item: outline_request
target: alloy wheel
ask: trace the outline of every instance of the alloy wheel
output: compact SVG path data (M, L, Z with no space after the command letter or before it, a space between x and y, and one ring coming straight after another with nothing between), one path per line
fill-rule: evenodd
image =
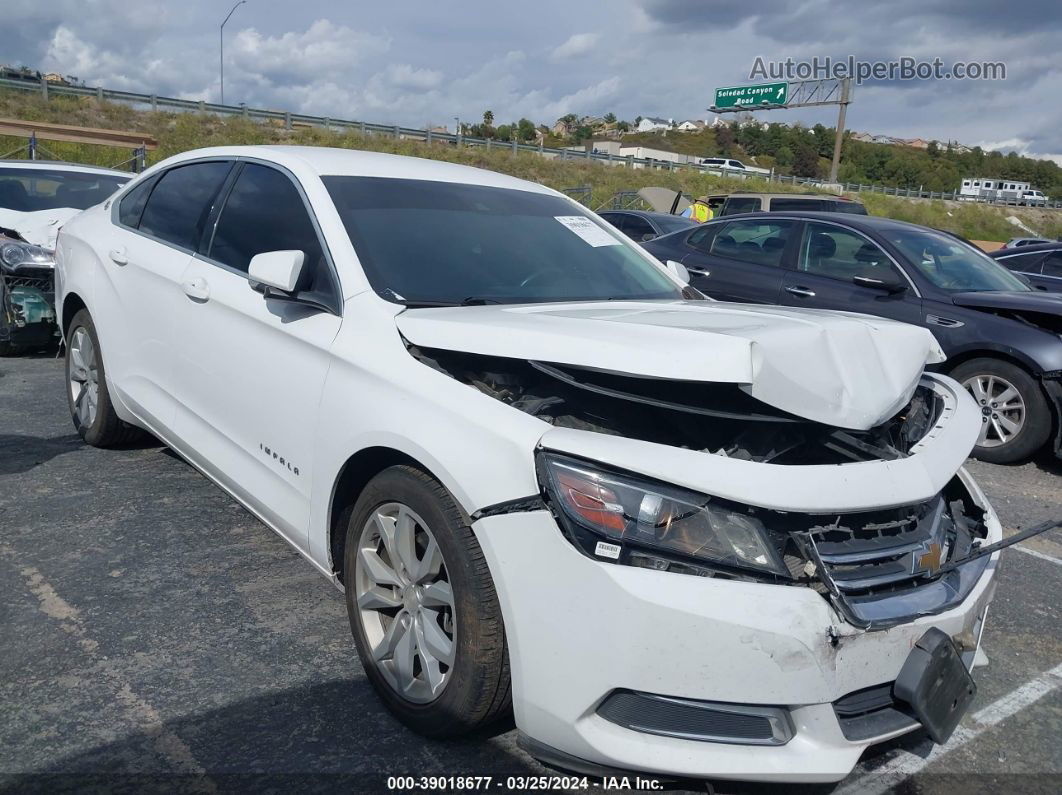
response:
M982 414L982 425L976 445L987 448L998 447L1009 442L1019 434L1026 421L1026 405L1020 393L1013 384L997 375L983 375L973 376L964 381L963 385L977 402Z
M355 566L355 595L359 619L370 650L372 661L390 687L406 701L425 704L439 697L451 677L456 653L456 632L454 598L442 551L428 526L418 514L402 503L393 502L381 505L373 511L363 527L359 541Z
M68 354L68 378L73 410L80 426L90 428L96 420L98 401L98 366L96 349L91 337L84 326L77 328L71 336Z

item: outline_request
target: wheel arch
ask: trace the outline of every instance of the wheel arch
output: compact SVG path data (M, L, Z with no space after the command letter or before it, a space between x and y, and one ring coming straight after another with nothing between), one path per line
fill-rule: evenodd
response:
M78 311L88 308L85 302L76 292L70 292L65 297L61 308L62 338L65 341L67 337L71 321Z
M407 465L418 469L444 485L444 480L440 478L426 465L411 455L395 448L384 446L370 446L362 449L350 456L340 469L333 483L327 518L329 563L332 573L343 583L344 550L346 541L346 528L342 526L342 518L346 510L355 503L368 483L378 474L393 466ZM456 498L454 502L467 524L473 522Z

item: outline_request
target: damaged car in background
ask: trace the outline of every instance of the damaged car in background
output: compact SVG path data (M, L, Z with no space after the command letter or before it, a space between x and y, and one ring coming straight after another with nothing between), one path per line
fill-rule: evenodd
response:
M130 175L111 170L57 162L33 160L28 161L0 160L0 357L17 351L43 348L58 342L53 281L55 240L62 223L88 207L103 201L129 180Z
M689 288L682 265L664 266L585 208L545 187L474 168L382 154L305 147L228 147L189 152L156 165L109 202L70 221L58 239L57 270L72 419L86 442L106 448L148 429L224 488L344 590L355 647L378 696L401 721L430 737L462 736L513 710L522 748L550 765L590 775L622 770L667 777L833 782L848 774L865 748L920 728L945 743L969 706L1001 548L1042 528L1003 541L999 519L963 465L981 428L979 409L958 382L927 370L945 357L926 329L852 313L716 303Z

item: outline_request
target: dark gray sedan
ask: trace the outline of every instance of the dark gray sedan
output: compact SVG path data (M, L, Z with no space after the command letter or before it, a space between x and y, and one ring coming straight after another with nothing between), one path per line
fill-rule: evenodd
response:
M645 242L654 239L659 236L689 228L697 223L691 219L676 215L665 213L636 210L611 210L598 213L600 216L636 242Z

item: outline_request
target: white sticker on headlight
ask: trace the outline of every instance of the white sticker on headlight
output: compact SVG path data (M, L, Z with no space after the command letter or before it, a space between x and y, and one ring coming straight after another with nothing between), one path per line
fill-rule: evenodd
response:
M591 246L595 247L620 245L620 241L603 229L584 216L555 216L556 220L565 226Z
M615 560L619 558L621 551L621 546L600 541L596 543L595 551L595 555Z

